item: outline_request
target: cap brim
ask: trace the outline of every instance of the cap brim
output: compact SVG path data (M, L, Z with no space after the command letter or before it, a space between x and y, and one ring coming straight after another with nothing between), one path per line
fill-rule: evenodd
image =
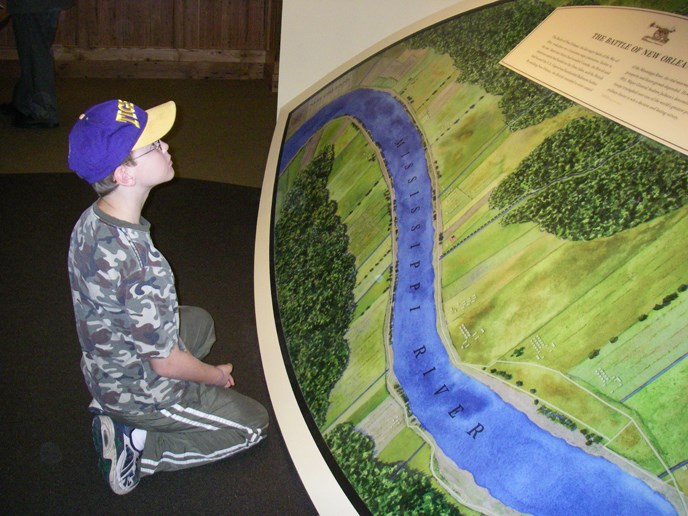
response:
M165 136L169 132L173 125L176 117L176 105L173 100L167 102L146 110L148 117L146 125L139 138L132 149L135 150L149 145Z

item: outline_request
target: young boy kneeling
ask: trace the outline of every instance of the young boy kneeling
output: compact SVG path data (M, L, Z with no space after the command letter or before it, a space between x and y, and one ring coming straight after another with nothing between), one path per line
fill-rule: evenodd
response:
M69 167L94 187L100 198L81 215L72 232L69 251L68 268L78 335L82 351L81 368L93 401L90 408L95 414L92 427L94 443L99 454L99 467L115 493L124 494L135 488L141 476L206 464L228 457L261 441L265 436L269 418L263 405L233 390L232 363L213 366L202 362L215 341L214 324L210 314L198 307L178 306L173 273L165 258L152 243L149 223L140 214L152 188L173 178L174 172L167 144L160 139L172 128L176 114L175 102L168 102L146 111L128 101L111 100L89 108L74 125L69 136Z

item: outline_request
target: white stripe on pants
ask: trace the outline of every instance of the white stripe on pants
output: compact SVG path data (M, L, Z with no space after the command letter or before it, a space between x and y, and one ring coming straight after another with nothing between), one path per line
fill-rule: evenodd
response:
M195 384L190 384L184 397L179 403L150 415L119 418L129 425L146 430L147 435L141 461L141 475L147 475L162 471L178 470L201 465L223 459L257 444L265 437L268 424L267 411L260 403L231 389Z
M267 410L258 402L237 392L234 388L228 389L189 382L181 400L174 405L142 416L112 416L133 427L146 430L147 434L141 462L141 474L146 475L161 471L177 470L204 464L222 459L253 446L265 437L268 424ZM180 306L180 338L195 358L204 359L215 341L214 325L211 316L204 310L196 307Z
M265 437L261 428L255 430L226 419L191 408L185 408L178 404L169 409L160 412L167 417L191 426L209 431L217 431L223 428L232 428L239 429L246 433L246 440L208 453L189 452L177 453L170 451L163 451L158 459L145 458L145 454L141 461L141 475L148 475L162 470L181 469L205 464L226 458L255 444ZM208 419L216 424L211 424L189 418L185 415L203 419Z

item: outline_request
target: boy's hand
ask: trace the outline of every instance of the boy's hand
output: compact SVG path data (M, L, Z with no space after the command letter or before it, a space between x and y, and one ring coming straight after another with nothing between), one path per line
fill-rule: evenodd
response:
M228 388L233 387L235 383L231 374L233 370L233 365L228 363L215 366L202 362L191 354L188 350L182 351L175 345L168 356L164 358L157 358L151 359L151 366L155 373L163 377L172 378Z
M230 363L226 364L218 365L216 367L222 374L222 378L218 378L218 383L215 385L221 386L224 388L230 388L234 386L235 382L231 374L233 370L233 365Z

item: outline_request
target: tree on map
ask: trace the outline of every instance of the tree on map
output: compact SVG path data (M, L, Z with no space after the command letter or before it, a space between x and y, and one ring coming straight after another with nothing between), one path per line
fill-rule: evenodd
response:
M274 237L275 277L279 302L279 314L290 357L299 385L313 417L319 426L324 423L330 392L343 373L349 358L349 346L344 336L352 319L354 307L355 259L349 252L346 228L337 215L337 204L330 199L326 185L334 159L333 147L327 147L296 178L284 202L280 218L276 224Z
M541 229L564 239L573 240L590 240L614 235L677 209L688 203L688 157L653 142L605 118L594 115L572 120L568 125L547 138L526 157L518 166L493 192L489 201L490 207L506 214L502 219L503 225L531 222L536 223Z
M570 101L524 78L500 65L499 61L553 11L553 7L545 2L534 0L520 0L516 2L509 2L462 16L412 37L406 43L414 48L431 48L439 54L447 54L453 59L455 67L460 71L459 81L477 84L489 93L500 96L499 107L512 130L530 126L559 113L571 105Z
M460 511L454 506L432 485L430 478L400 463L386 463L374 458L374 444L373 440L357 431L352 423L344 423L335 427L326 437L326 441L343 472L372 514L397 514L401 511L405 514L430 514L459 515Z

